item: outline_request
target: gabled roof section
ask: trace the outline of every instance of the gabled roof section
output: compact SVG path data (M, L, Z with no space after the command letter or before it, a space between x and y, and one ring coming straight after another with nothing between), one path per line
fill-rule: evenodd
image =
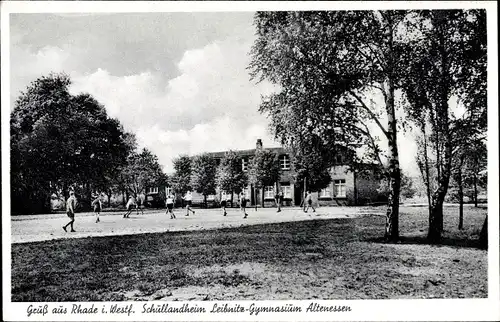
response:
M233 150L233 152L242 157L247 157L254 156L256 151L256 149L249 149L245 150ZM288 154L287 150L281 147L273 147L271 148L261 148L266 151L270 151L274 152L278 154ZM223 158L228 151L222 151L218 152L208 152L207 154L215 158Z

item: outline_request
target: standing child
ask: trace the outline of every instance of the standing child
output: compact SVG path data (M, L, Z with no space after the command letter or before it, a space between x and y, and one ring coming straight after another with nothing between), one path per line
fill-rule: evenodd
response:
M93 205L94 212L96 216L96 223L100 222L99 216L102 209L102 204L100 195L98 194L94 201L92 203L92 207Z
M309 208L312 208L313 210L313 212L315 212L315 208L312 205L312 195L310 191L307 191L304 204L306 205L307 203L307 206L304 211L307 213Z
M194 215L195 213L195 211L191 209L192 201L192 194L190 190L188 190L183 198L185 200L186 204L186 216L190 216L189 215L190 210Z
M129 218L130 215L134 208L135 209L137 207L136 203L133 197L131 196L130 196L128 201L126 205L127 211L124 215L123 218Z
M69 223L62 227L66 233L68 225L72 226L71 227L71 232L75 232L73 225L75 220L76 200L76 198L73 191L71 191L69 197L66 202L66 211L67 215L70 219Z
M227 214L226 210L227 204L227 197L225 193L226 192L222 192L220 204L223 214L223 216L226 216Z
M244 214L244 217L242 218L246 219L248 216L248 214L246 212L246 208L247 200L244 192L242 191L240 194L240 208Z
M170 213L170 217L171 219L175 219L176 217L173 211L174 205L174 199L175 199L173 195L169 194L167 197L166 201L167 213L167 214Z
M280 191L275 194L275 200L277 207L277 212L281 212L281 205L283 193L282 190L278 190Z

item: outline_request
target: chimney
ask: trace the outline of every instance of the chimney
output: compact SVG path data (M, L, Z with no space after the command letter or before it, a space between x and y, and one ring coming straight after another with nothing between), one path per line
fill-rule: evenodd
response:
M262 141L261 139L257 139L256 145L256 149L259 150L263 149L262 148Z

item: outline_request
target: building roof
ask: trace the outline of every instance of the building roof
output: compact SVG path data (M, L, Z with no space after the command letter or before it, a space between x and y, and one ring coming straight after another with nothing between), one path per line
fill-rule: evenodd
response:
M254 156L255 154L256 149L248 149L246 150L233 150L233 152L240 156L244 157L245 156ZM273 147L269 148L262 148L262 150L270 151L274 152L278 154L283 154L288 153L284 148L280 147ZM228 151L222 151L218 152L208 152L207 154L215 158L223 158Z

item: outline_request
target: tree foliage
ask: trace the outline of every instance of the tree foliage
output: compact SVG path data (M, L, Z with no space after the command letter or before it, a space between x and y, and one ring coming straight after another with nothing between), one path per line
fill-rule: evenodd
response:
M443 228L443 203L448 190L454 160L461 160L454 156L465 148L463 142L470 142L468 138L481 136L486 127L486 14L484 10L434 10L432 11L420 11L418 18L423 36L410 44L413 51L404 58L406 62L404 89L409 103L407 112L422 133L420 148L421 153L424 157L419 160L419 164L424 174L424 180L428 188L430 208L428 239L435 241L440 239ZM453 97L458 97L458 103L465 108L464 116L458 117L450 111L449 101Z
M248 177L242 169L241 157L240 157L233 151L228 151L222 159L220 164L217 169L216 174L216 183L219 188L225 191L230 191L235 193L239 193L247 186L248 182Z
M50 210L49 198L53 194L61 194L67 196L70 186L85 195L78 199L89 199L91 190L102 189L109 184L108 179L116 174L116 169L126 163L126 158L130 151L130 146L126 143L127 135L118 121L108 116L104 107L88 94L71 95L68 89L72 81L66 74L51 74L39 78L31 83L16 101L11 116L11 170L12 212L17 213L45 212Z
M375 137L369 132L369 122L376 123L388 141L387 156L389 161L388 172L390 178L391 194L387 215L386 238L398 239L399 187L400 182L399 163L396 135L397 129L394 94L396 89L402 87L399 74L401 51L406 49L406 30L401 31L402 27L409 26L407 19L411 11L385 11L258 12L255 16L257 38L251 50L252 59L249 67L251 76L258 81L266 80L278 86L278 91L264 98L260 107L261 112L269 114L272 128L277 138L294 152L297 159L307 158L307 154L302 152L314 142L313 147L318 149L316 154L323 155L325 150L333 151L339 145L361 144L371 148L367 155L380 162L380 148ZM382 93L385 105L375 109L367 98L375 92ZM323 164L324 168L314 172L326 178L326 169L332 165L327 159ZM381 124L383 114L387 119L387 128Z
M179 194L184 195L188 191L192 190L192 185L191 181L192 175L192 159L186 155L182 155L177 158L173 160L173 164L175 172L172 178L172 186L174 191Z
M157 156L147 149L145 148L139 153L133 153L129 155L126 166L122 169L122 176L127 189L136 198L141 194L145 193L147 187L156 187L163 183L165 185L166 177L161 168Z
M201 154L193 158L191 166L192 168L192 183L193 187L196 191L204 196L206 204L206 198L208 195L215 194L216 190L216 186L215 182L217 166L214 158L207 154Z
M257 188L262 188L268 186L275 185L275 183L279 181L281 171L278 156L276 153L270 150L257 149L253 158L250 163L249 168L249 182Z
M415 186L412 178L404 173L405 172L401 172L401 195L403 198L410 199L414 197L417 193L417 190ZM386 177L382 177L381 180L378 190L379 193L384 195L388 195L390 193L390 189L388 181Z
M311 191L319 191L322 189L327 187L331 181L330 169L334 162L333 157L337 154L334 152L341 152L339 151L333 151L326 146L322 146L319 138L315 136L311 136L313 141L307 145L302 147L300 153L294 153L293 162L293 168L295 172L295 183L303 187L305 185L305 189Z

